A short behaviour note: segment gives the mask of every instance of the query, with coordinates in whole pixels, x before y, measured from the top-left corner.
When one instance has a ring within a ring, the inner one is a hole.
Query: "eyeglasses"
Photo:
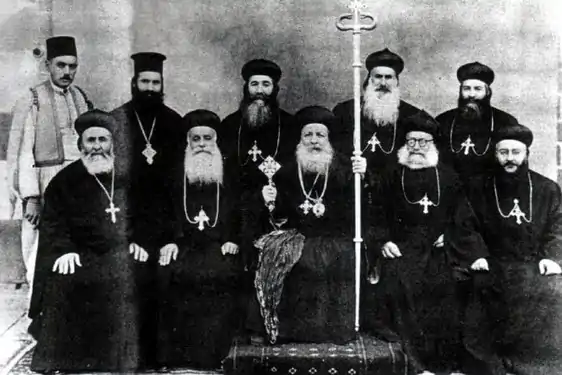
[[[420,147],[424,148],[424,147],[428,146],[428,144],[434,141],[433,139],[413,138],[408,138],[410,139],[406,139],[406,144],[410,147],[414,147],[416,143],[418,143]]]

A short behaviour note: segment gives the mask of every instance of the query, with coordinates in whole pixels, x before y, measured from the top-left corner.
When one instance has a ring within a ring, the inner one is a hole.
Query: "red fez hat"
[[[457,77],[460,83],[468,79],[476,79],[481,81],[489,85],[494,81],[495,75],[492,69],[485,65],[478,62],[474,62],[463,65],[457,69]]]
[[[439,133],[439,125],[435,119],[429,114],[425,110],[421,110],[416,113],[408,117],[404,120],[404,124],[405,134],[414,131],[418,131],[427,133],[433,136],[434,140],[438,137]]]
[[[384,66],[392,68],[396,73],[397,76],[403,71],[404,67],[404,62],[402,58],[398,55],[392,52],[387,48],[383,50],[377,51],[373,53],[368,56],[365,63],[366,67],[369,72],[375,67]]]
[[[248,81],[251,76],[256,75],[265,75],[271,77],[273,81],[278,82],[282,74],[280,67],[275,63],[271,61],[263,59],[255,59],[246,63],[241,70],[241,74],[244,80]]]
[[[93,109],[82,114],[75,120],[75,129],[79,136],[82,136],[83,132],[89,128],[94,127],[99,127],[107,129],[111,133],[113,134],[116,128],[116,121],[114,117],[110,114],[101,110],[97,109]]]
[[[152,71],[162,73],[163,71],[163,63],[166,59],[165,55],[155,52],[142,52],[131,55],[134,62],[134,74],[136,75],[141,72],[148,71]]]
[[[75,39],[70,36],[59,36],[55,37],[52,37],[46,40],[47,60],[60,56],[77,56],[77,52],[76,48]]]
[[[198,109],[188,113],[183,116],[182,122],[183,128],[186,134],[193,128],[199,126],[204,126],[212,128],[216,131],[220,125],[221,121],[219,116],[213,112],[208,110],[202,109]]]
[[[497,144],[499,142],[503,140],[515,140],[519,141],[523,143],[528,147],[530,147],[533,141],[533,134],[531,130],[527,127],[523,125],[519,124],[509,124],[511,125],[501,127],[495,130],[492,136],[493,141]]]

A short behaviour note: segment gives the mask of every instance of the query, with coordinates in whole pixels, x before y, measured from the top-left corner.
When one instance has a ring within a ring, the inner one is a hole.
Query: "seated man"
[[[255,278],[256,296],[250,302],[248,328],[255,333],[265,333],[269,342],[325,342],[344,343],[354,338],[354,306],[353,183],[352,164],[334,153],[328,134],[335,118],[329,110],[321,107],[306,107],[296,114],[295,125],[302,129],[295,160],[283,166],[274,177],[274,185],[264,187],[256,203],[263,222],[271,221],[279,224],[282,230],[270,232],[256,241],[256,247],[261,248]],[[358,158],[354,162],[354,171],[364,174],[366,163],[364,159]]]
[[[369,217],[371,227],[365,243],[369,249],[369,263],[380,265],[380,279],[377,285],[367,286],[364,292],[365,301],[363,305],[364,317],[363,328],[389,340],[397,338],[388,336],[392,331],[396,333],[409,359],[410,373],[430,373],[428,369],[452,370],[458,366],[455,361],[461,346],[453,272],[454,268],[467,268],[478,258],[486,255],[485,245],[476,230],[476,219],[465,195],[460,181],[452,170],[440,163],[435,139],[439,126],[432,117],[423,111],[405,120],[405,138],[399,141],[402,146],[398,149],[398,165],[387,170],[378,181],[373,182],[370,194]]]
[[[528,164],[529,148],[533,139],[533,133],[522,124],[498,129],[493,135],[496,163],[492,173],[472,180],[469,186],[469,198],[481,224],[481,232],[491,254],[478,260],[479,267],[490,272],[477,276],[475,280],[480,279],[466,314],[468,321],[465,343],[472,354],[481,362],[470,373],[477,374],[506,374],[506,371],[520,373],[509,368],[512,364],[517,367],[538,360],[543,364],[560,356],[560,294],[556,292],[556,279],[544,277],[561,273],[560,265],[562,242],[562,215],[560,187],[554,182],[530,169]],[[538,369],[528,373],[539,373]]]
[[[242,267],[238,253],[239,231],[232,223],[240,222],[234,218],[236,203],[235,188],[224,172],[221,152],[217,145],[217,128],[220,124],[219,116],[207,110],[196,110],[187,114],[183,119],[184,129],[187,134],[187,145],[184,158],[178,160],[171,178],[170,211],[175,210],[175,217],[170,218],[171,227],[170,242],[160,250],[160,290],[158,361],[162,367],[194,367],[204,369],[220,368],[222,360],[228,353],[239,318],[237,314],[237,299],[241,281]]]
[[[132,267],[133,258],[129,253],[126,190],[126,182],[115,172],[112,136],[115,129],[114,119],[107,113],[94,109],[79,116],[75,123],[81,158],[63,169],[52,180],[46,190],[44,209],[41,222],[36,272],[29,316],[33,321],[30,331],[38,341],[32,358],[31,369],[39,372],[62,371],[76,372],[83,371],[132,371],[138,366],[137,349],[136,310],[134,301]]]

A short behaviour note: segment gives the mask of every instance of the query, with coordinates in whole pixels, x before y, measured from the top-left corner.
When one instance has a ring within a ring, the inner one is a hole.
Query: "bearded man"
[[[528,159],[533,137],[531,130],[520,124],[510,127],[504,127],[494,132],[492,140],[495,152],[495,164],[492,172],[471,180],[469,186],[469,198],[480,222],[482,235],[489,249],[489,256],[479,259],[482,269],[489,271],[477,276],[467,315],[468,322],[465,342],[468,348],[478,360],[470,374],[501,375],[508,373],[536,374],[542,371],[544,364],[553,363],[560,355],[560,324],[562,320],[560,309],[559,279],[547,277],[561,274],[562,224],[562,198],[560,187],[554,182],[529,168]]]
[[[386,171],[382,177],[372,182],[369,197],[370,202],[368,210],[370,225],[365,242],[369,250],[368,261],[370,265],[378,265],[380,277],[378,284],[365,287],[364,319],[363,328],[389,340],[399,339],[409,359],[410,373],[427,373],[431,370],[454,370],[458,365],[456,361],[461,349],[455,281],[453,277],[453,269],[469,269],[477,258],[485,256],[486,249],[482,239],[476,231],[476,218],[469,204],[459,179],[453,171],[439,162],[438,148],[435,143],[439,125],[431,116],[424,112],[420,112],[404,121],[405,136],[397,152],[398,163],[395,168]]]
[[[334,151],[330,142],[330,132],[335,120],[333,113],[322,107],[306,107],[295,114],[295,124],[301,129],[301,140],[297,147],[294,160],[281,168],[274,178],[275,186],[264,187],[256,202],[261,208],[261,221],[277,223],[276,230],[258,239],[257,244],[260,251],[254,284],[256,289],[249,308],[248,325],[254,336],[264,335],[269,342],[328,342],[343,343],[355,338],[354,325],[354,253],[352,249],[354,210],[353,199],[353,172],[364,173],[366,164],[364,158],[357,158],[352,164]],[[271,201],[275,203],[273,212],[269,212],[268,205]]]
[[[113,136],[116,126],[115,120],[107,113],[97,110],[83,113],[75,122],[81,158],[63,169],[52,180],[46,190],[43,217],[41,222],[37,264],[29,316],[33,321],[30,331],[37,340],[30,369],[38,372],[127,371],[135,370],[138,364],[135,296],[132,269],[134,260],[128,251],[127,181],[114,170]]]
[[[453,167],[465,184],[474,176],[488,171],[494,166],[494,152],[491,138],[493,130],[517,124],[517,120],[510,114],[491,106],[492,89],[490,87],[495,77],[494,71],[487,66],[478,62],[473,62],[460,66],[457,71],[457,77],[460,83],[458,102],[458,106],[439,115],[436,119],[441,125],[441,133],[443,149],[443,161]]]
[[[141,338],[143,354],[141,358],[146,359],[146,367],[155,367],[157,320],[157,299],[155,281],[159,256],[158,252],[168,223],[161,219],[169,214],[164,211],[168,187],[166,183],[172,165],[183,153],[185,146],[185,138],[180,128],[181,116],[164,104],[163,62],[167,58],[162,54],[151,52],[144,52],[131,55],[134,62],[134,75],[131,81],[132,100],[111,112],[118,122],[118,130],[115,135],[117,163],[116,168],[129,177],[129,203],[131,219],[130,251],[138,262],[136,272],[138,286],[142,291],[142,325]]]
[[[217,130],[221,121],[215,113],[205,110],[195,110],[184,117],[183,122],[187,135],[187,145],[184,158],[178,161],[172,175],[170,207],[175,208],[175,215],[166,222],[174,229],[168,243],[160,249],[161,300],[159,320],[159,365],[166,367],[193,367],[201,369],[218,369],[228,353],[239,318],[237,314],[237,298],[242,270],[238,247],[240,233],[233,224],[239,221],[235,219],[236,195],[224,173],[222,154],[217,145]]]
[[[365,63],[368,73],[363,86],[363,95],[361,99],[361,150],[366,158],[369,166],[369,170],[377,171],[384,166],[395,164],[399,141],[404,138],[404,132],[403,125],[404,119],[420,111],[419,109],[401,99],[399,75],[404,70],[404,61],[400,56],[386,49],[369,54]],[[337,125],[333,133],[334,147],[345,155],[351,156],[353,153],[354,99],[337,104],[333,111],[337,119]]]

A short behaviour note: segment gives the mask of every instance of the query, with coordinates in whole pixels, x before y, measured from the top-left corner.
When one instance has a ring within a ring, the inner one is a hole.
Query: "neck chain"
[[[322,217],[325,211],[325,206],[322,201],[326,191],[327,187],[328,180],[329,174],[329,164],[326,168],[325,179],[323,189],[321,193],[317,198],[313,198],[311,195],[318,180],[321,172],[318,172],[313,183],[311,188],[307,194],[304,183],[301,165],[298,163],[298,175],[301,189],[305,197],[304,203],[299,206],[303,211],[304,214],[307,215],[311,208],[316,217]],[[315,204],[311,204],[312,201]]]
[[[202,231],[204,230],[204,223],[206,223],[210,228],[214,228],[217,224],[219,215],[220,207],[219,203],[220,201],[220,193],[219,182],[216,183],[216,206],[214,223],[211,225],[209,225],[209,219],[206,214],[204,210],[202,204],[198,215],[191,219],[188,214],[186,201],[187,195],[187,188],[188,180],[187,175],[188,174],[184,173],[184,178],[183,201],[184,213],[187,220],[190,224],[197,225],[199,230]]]
[[[532,199],[533,187],[529,171],[527,174],[528,178],[529,188],[529,219],[527,219],[525,213],[522,212],[519,206],[519,199],[513,199],[514,206],[512,210],[507,215],[503,213],[500,206],[499,201],[495,176],[493,180],[495,197],[497,209],[499,213],[502,217],[506,219],[513,216],[516,217],[517,224],[522,224],[521,217],[526,223],[531,223],[532,221],[533,208],[532,207],[533,202]]]
[[[423,198],[417,201],[413,201],[408,198],[405,189],[404,179],[405,169],[406,168],[402,167],[401,180],[401,184],[403,195],[407,203],[412,204],[417,204],[423,207],[423,213],[426,214],[429,212],[427,207],[431,206],[438,207],[440,203],[440,182],[439,173],[437,167],[434,167],[436,177],[437,187],[437,203],[432,202],[428,197],[427,192],[423,197]]]
[[[494,122],[493,109],[491,109],[491,115],[490,134],[485,148],[482,153],[477,153],[475,146],[472,142],[469,135],[465,141],[461,145],[459,149],[455,150],[453,146],[453,137],[454,129],[456,121],[456,114],[453,120],[451,125],[450,136],[450,148],[453,153],[457,154],[464,150],[464,154],[467,155],[469,154],[469,150],[471,147],[475,155],[479,157],[485,155],[487,152],[491,143],[491,139],[494,128]]]
[[[239,165],[243,166],[247,165],[251,158],[255,163],[257,160],[256,156],[260,155],[259,156],[262,160],[265,159],[262,155],[262,153],[257,146],[257,141],[254,141],[254,146],[256,150],[256,153],[253,153],[253,157],[248,154],[244,162],[242,164],[241,149],[241,138],[243,123],[245,121],[241,117],[238,133],[237,151],[238,157]],[[280,141],[280,134],[281,130],[280,119],[280,110],[277,110],[277,138],[275,152],[272,156],[273,159],[275,159],[277,155],[279,147]]]
[[[108,191],[95,174],[93,174],[93,176],[109,200],[109,208],[105,209],[105,212],[110,214],[111,216],[111,221],[116,224],[116,213],[120,211],[119,207],[115,207],[113,200],[114,196],[114,190],[115,172],[113,167],[112,172],[111,189],[111,193],[108,192]]]
[[[374,153],[376,150],[376,146],[378,145],[380,149],[383,153],[387,155],[391,154],[394,150],[395,146],[397,130],[397,121],[395,121],[393,125],[393,138],[390,150],[385,150],[382,146],[382,142],[378,139],[377,134],[377,132],[375,132],[363,150],[363,153],[370,145],[371,147],[371,151]]]
[[[148,164],[150,165],[153,163],[154,157],[157,153],[152,146],[150,141],[154,131],[155,127],[156,119],[156,115],[154,118],[149,135],[147,136],[137,112],[134,111],[140,128],[143,136],[146,142],[145,149],[141,152],[145,157]]]

